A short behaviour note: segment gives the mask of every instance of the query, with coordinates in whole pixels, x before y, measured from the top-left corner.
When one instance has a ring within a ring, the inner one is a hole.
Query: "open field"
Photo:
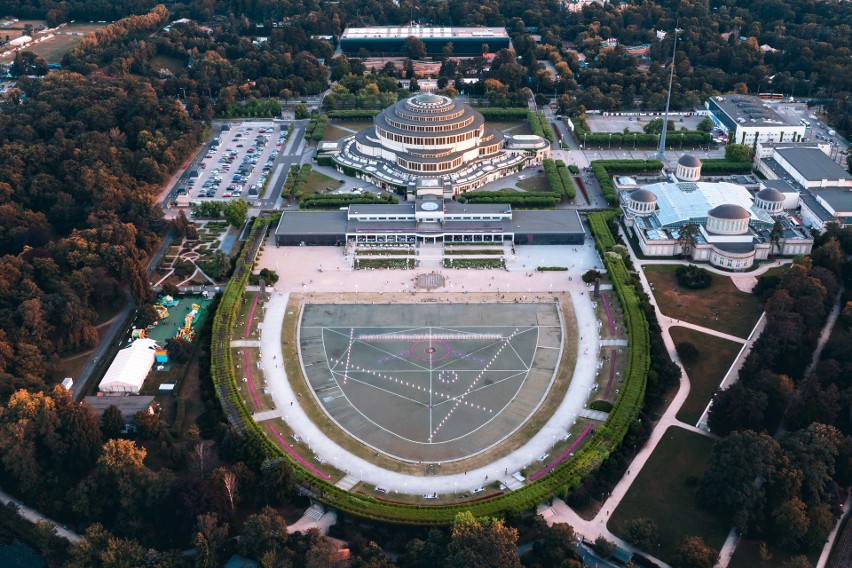
[[[326,129],[326,132],[335,125],[338,125],[355,131],[359,131],[363,129],[368,128],[373,126],[373,122],[366,120],[351,120],[332,119]]]
[[[53,33],[53,37],[43,42],[33,44],[25,49],[42,57],[50,63],[61,63],[63,56],[83,39],[90,32],[104,27],[108,24],[93,23],[76,23],[70,24]],[[22,20],[6,28],[0,28],[0,35],[5,40],[5,35],[10,35],[10,40],[22,35],[23,25],[30,22],[36,30],[45,25],[44,21],[37,20],[29,21]],[[0,60],[5,61],[10,61],[14,55],[8,55]],[[34,39],[39,39],[44,34],[35,34]]]
[[[528,133],[529,128],[526,119],[522,120],[514,121],[486,121],[486,125],[496,130],[506,132],[514,135]],[[527,132],[523,131],[522,127],[526,127]]]
[[[659,547],[657,551],[649,551],[662,560],[670,563],[675,550],[686,536],[701,536],[707,545],[717,550],[723,545],[730,528],[725,519],[698,507],[695,501],[696,482],[703,475],[714,441],[710,438],[675,427],[670,427],[618,507],[613,513],[609,525],[612,532],[624,539],[626,523],[632,519],[650,518],[657,524],[659,535]]]
[[[340,128],[339,128],[331,124],[328,124],[325,129],[322,141],[336,141],[351,135],[354,133]],[[347,123],[345,128],[351,128]]]
[[[323,193],[327,187],[337,191],[343,184],[339,181],[316,171],[312,171],[309,176],[306,183],[305,194],[319,193]]]
[[[154,56],[150,61],[151,68],[155,70],[166,69],[176,75],[186,68],[185,64],[178,58],[161,55]]]
[[[703,290],[689,290],[678,285],[675,274],[678,265],[648,265],[644,267],[645,274],[654,291],[654,295],[662,313],[667,316],[743,338],[747,338],[763,311],[763,307],[760,298],[737,289],[729,277],[716,274],[712,274],[713,285]]]
[[[690,342],[699,350],[699,356],[696,362],[684,365],[691,384],[689,395],[677,415],[678,419],[686,423],[694,425],[699,419],[710,400],[715,390],[719,385],[742,347],[741,344],[706,334],[687,328],[676,326],[669,329],[675,345],[681,342]]]

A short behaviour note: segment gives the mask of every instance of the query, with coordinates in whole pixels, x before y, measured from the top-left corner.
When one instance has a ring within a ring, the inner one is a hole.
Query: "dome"
[[[440,103],[444,101],[443,97],[434,94],[424,93],[426,94],[421,94],[414,97],[417,102],[423,104],[436,104]]]
[[[750,213],[741,206],[733,204],[722,204],[712,209],[708,212],[708,216],[720,219],[728,219],[732,220],[737,219],[745,219],[750,218]]]
[[[774,188],[767,187],[761,190],[756,194],[756,198],[760,199],[766,202],[783,202],[785,199],[784,195],[781,192]]]
[[[691,168],[699,168],[702,164],[700,160],[696,157],[692,155],[686,154],[679,158],[678,163],[679,165]]]
[[[632,201],[640,203],[655,203],[657,199],[656,195],[650,191],[645,189],[638,189],[631,192],[629,196]]]

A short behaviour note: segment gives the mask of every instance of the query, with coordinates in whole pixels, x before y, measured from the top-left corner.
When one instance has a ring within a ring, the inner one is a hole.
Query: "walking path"
[[[582,535],[591,540],[600,535],[631,552],[641,552],[663,566],[668,566],[645,551],[640,551],[611,533],[606,526],[610,513],[616,509],[628,491],[635,478],[642,469],[669,427],[674,426],[702,435],[713,436],[707,432],[697,427],[683,423],[675,417],[689,395],[690,387],[689,379],[676,351],[668,328],[676,326],[689,327],[698,331],[745,344],[741,355],[750,348],[762,331],[765,318],[760,319],[747,340],[667,317],[660,310],[644,272],[640,269],[638,273],[644,289],[648,294],[650,302],[653,306],[662,331],[662,337],[667,350],[673,362],[681,368],[681,376],[678,390],[671,403],[665,410],[646,443],[636,456],[630,465],[626,475],[618,482],[594,518],[588,521],[583,519],[562,501],[555,499],[552,508],[554,514],[549,514],[545,519],[549,525],[558,522],[564,522],[572,525],[576,533]],[[726,567],[736,545],[736,538],[728,538],[723,549],[726,556],[722,557],[720,567]],[[639,268],[644,264],[672,264],[678,261],[643,261],[636,258],[632,250],[628,246],[634,265]],[[762,267],[751,274],[761,274],[774,266],[770,264]],[[732,275],[723,272],[727,277]]]
[[[0,501],[4,505],[11,505],[17,508],[18,514],[23,518],[35,524],[39,522],[46,522],[54,528],[57,536],[66,540],[73,544],[78,542],[82,539],[80,535],[68,529],[63,525],[61,526],[55,521],[44,516],[43,514],[15,499],[4,491],[0,489]]]
[[[802,376],[806,378],[813,372],[820,359],[823,350],[830,336],[838,318],[841,310],[841,300],[845,289],[841,286],[836,296],[831,310],[826,320],[826,322],[822,330],[815,350],[813,354],[812,360]]]

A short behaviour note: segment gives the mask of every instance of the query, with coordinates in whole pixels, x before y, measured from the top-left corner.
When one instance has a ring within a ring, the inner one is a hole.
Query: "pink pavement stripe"
[[[555,460],[550,463],[546,468],[535,474],[529,477],[529,481],[534,481],[550,472],[553,469],[567,457],[582,441],[592,428],[593,424],[588,424],[582,433],[566,451]]]
[[[259,300],[259,296],[255,296],[255,297],[247,323],[244,338],[248,339],[250,334],[252,325],[253,317],[257,305]]]
[[[257,409],[259,412],[261,410],[261,406],[259,401],[252,381],[250,363],[247,350],[244,349],[244,362],[246,373],[247,382],[250,389],[251,394]]]
[[[609,322],[609,327],[611,336],[615,337],[615,331],[614,324],[609,305],[605,295],[601,293],[601,297],[603,301],[608,318]]]
[[[606,401],[609,395],[614,378],[615,374],[615,362],[616,364],[615,350],[611,350],[610,353],[611,368],[610,369],[610,375],[603,397]]]
[[[324,479],[329,480],[330,476],[321,471],[308,462],[294,451],[290,446],[274,428],[272,424],[268,424],[269,429],[287,451],[299,462],[315,474]]]

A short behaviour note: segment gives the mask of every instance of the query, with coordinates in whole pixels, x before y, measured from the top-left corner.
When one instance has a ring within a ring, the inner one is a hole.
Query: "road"
[[[57,536],[69,541],[72,545],[81,540],[81,536],[73,531],[67,529],[65,525],[60,525],[55,521],[46,517],[39,512],[27,506],[0,489],[0,502],[7,506],[11,505],[17,508],[19,515],[23,518],[35,524],[42,521],[54,527]]]

